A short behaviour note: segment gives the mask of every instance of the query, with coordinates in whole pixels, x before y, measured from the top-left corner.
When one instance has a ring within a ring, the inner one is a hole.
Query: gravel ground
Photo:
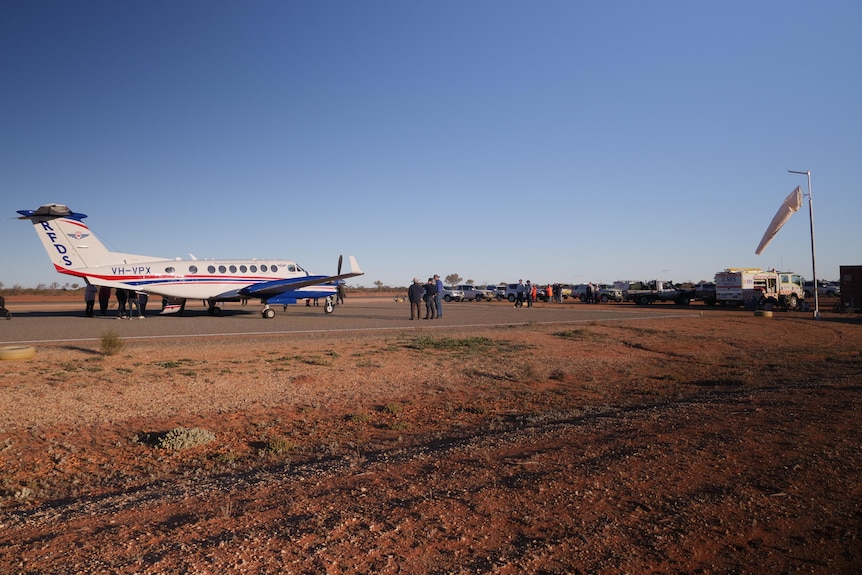
[[[131,341],[116,355],[105,355],[97,344],[40,346],[36,360],[3,362],[0,385],[0,455],[3,473],[0,525],[0,572],[19,573],[781,573],[855,573],[860,562],[860,392],[862,385],[862,326],[856,318],[826,315],[818,322],[798,314],[777,314],[771,320],[729,313],[649,320],[343,334],[255,336],[254,340]],[[188,446],[167,442],[182,427]]]

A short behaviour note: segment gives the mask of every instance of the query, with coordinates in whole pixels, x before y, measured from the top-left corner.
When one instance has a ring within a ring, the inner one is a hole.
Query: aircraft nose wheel
[[[261,313],[262,313],[262,317],[265,319],[271,319],[275,317],[275,311],[268,307],[264,309],[263,309]]]
[[[324,309],[325,313],[328,314],[333,313],[334,309],[333,303],[331,298],[327,297],[325,300]]]

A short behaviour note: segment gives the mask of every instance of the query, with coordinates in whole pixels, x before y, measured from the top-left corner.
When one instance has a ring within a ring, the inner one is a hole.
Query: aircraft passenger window
[[[239,269],[241,273],[245,273],[247,272],[247,268],[245,265],[241,265],[239,268]]]
[[[195,274],[198,272],[198,268],[196,266],[192,265],[190,266],[189,267],[189,272],[193,274]]]
[[[252,273],[256,273],[257,271],[257,267],[256,265],[252,265],[250,266],[250,270]]]
[[[169,266],[170,267],[165,268],[165,272],[168,274],[173,274],[175,270],[174,268]]]
[[[267,266],[264,264],[260,266],[261,273],[262,272],[267,272]]]
[[[235,265],[231,265],[230,268],[229,267],[231,273],[236,273],[237,271],[237,267]]]
[[[218,269],[221,274],[226,273],[226,268],[224,265],[220,265]]]
[[[209,273],[214,274],[216,270],[214,266],[213,265],[209,265],[207,269]]]

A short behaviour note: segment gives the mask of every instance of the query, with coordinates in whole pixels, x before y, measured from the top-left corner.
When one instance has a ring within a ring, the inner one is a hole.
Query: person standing
[[[424,288],[418,279],[414,277],[413,282],[408,289],[408,300],[410,304],[410,320],[414,320],[414,311],[415,313],[415,318],[419,320],[421,305],[425,292]]]
[[[98,290],[97,286],[91,284],[87,284],[84,291],[85,307],[85,317],[93,317],[94,313],[94,309],[95,301]]]
[[[337,293],[336,304],[344,304],[346,289],[345,285],[343,281],[339,280],[337,286]]]
[[[436,293],[435,298],[436,318],[441,320],[442,316],[442,306],[444,286],[440,276],[435,274],[434,276]]]
[[[535,289],[530,280],[527,280],[525,287],[525,292],[527,304],[528,308],[532,307],[533,300],[535,299]]]
[[[525,296],[525,287],[522,279],[519,279],[519,282],[517,286],[516,293],[516,300],[514,306],[516,308],[523,307]]]
[[[422,319],[434,319],[436,311],[436,299],[437,291],[436,284],[433,278],[429,278],[425,286],[425,291],[424,296],[426,308],[426,316]]]
[[[148,300],[148,294],[144,292],[138,293],[138,297],[139,317],[143,319],[145,317],[145,313]]]
[[[116,296],[118,303],[118,312],[117,317],[120,319],[124,319],[126,316],[126,306],[128,298],[128,292],[126,289],[118,288],[116,290]]]
[[[100,315],[106,315],[109,304],[111,293],[111,288],[106,286],[101,286],[99,289],[98,296],[100,311]]]
[[[128,304],[128,319],[133,319],[133,315],[132,308],[134,307],[140,319],[140,310],[138,296],[137,292],[133,290],[128,290],[127,302]]]

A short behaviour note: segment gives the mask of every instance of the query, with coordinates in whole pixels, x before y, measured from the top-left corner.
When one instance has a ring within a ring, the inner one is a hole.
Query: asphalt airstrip
[[[159,315],[159,306],[150,306],[144,319],[117,319],[115,306],[104,315],[84,316],[82,303],[20,303],[7,300],[7,307],[13,315],[11,320],[0,319],[0,345],[68,345],[99,340],[110,331],[125,339],[175,340],[180,347],[187,341],[239,337],[272,336],[301,337],[308,334],[341,334],[411,330],[440,331],[470,328],[482,329],[535,324],[566,324],[631,321],[700,315],[716,310],[698,304],[688,307],[659,304],[641,307],[629,303],[585,304],[579,302],[537,303],[530,308],[515,308],[507,302],[444,302],[442,319],[411,321],[408,303],[390,298],[361,296],[348,299],[330,314],[325,314],[322,307],[300,305],[275,306],[276,316],[271,319],[262,319],[260,303],[226,303],[220,316],[211,316],[202,302],[188,302],[183,315]]]

